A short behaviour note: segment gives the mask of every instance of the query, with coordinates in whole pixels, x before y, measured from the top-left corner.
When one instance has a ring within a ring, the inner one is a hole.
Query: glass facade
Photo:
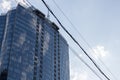
[[[3,15],[0,16],[0,80],[70,80],[69,77],[69,58],[68,45],[66,41],[60,34],[58,30],[59,28],[52,22],[46,19],[44,14],[42,13],[38,10],[34,8],[30,7],[24,7],[20,5],[19,4],[16,8],[16,9],[9,11],[7,14]]]

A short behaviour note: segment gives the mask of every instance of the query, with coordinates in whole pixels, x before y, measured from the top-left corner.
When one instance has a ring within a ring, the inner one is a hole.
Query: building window
[[[56,60],[56,57],[54,57],[54,60]]]
[[[40,73],[40,78],[42,78],[42,75]]]
[[[36,29],[38,33],[39,31],[38,27],[37,29]]]
[[[40,73],[42,73],[42,70],[40,70]]]
[[[37,25],[37,28],[39,28],[39,25]]]
[[[2,71],[4,72],[1,72],[0,76],[0,80],[7,80],[7,70],[6,69]]]
[[[60,77],[58,77],[58,80],[60,80]]]
[[[56,64],[56,61],[54,61],[54,64]]]
[[[36,80],[36,76],[34,76],[33,80]]]

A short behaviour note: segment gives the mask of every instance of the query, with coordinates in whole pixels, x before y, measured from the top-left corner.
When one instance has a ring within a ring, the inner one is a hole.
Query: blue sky
[[[82,39],[79,35],[78,33],[70,24],[58,9],[55,5],[52,0],[45,0],[53,11],[63,24],[83,47],[96,62],[105,73],[109,76],[111,80],[116,80],[106,68],[103,65],[100,60],[102,60],[104,63],[110,70],[115,76],[117,79],[118,80],[120,80],[120,63],[119,65],[120,59],[120,36],[119,38],[120,30],[120,0],[55,0],[55,2],[59,5],[62,10],[75,26],[76,28],[82,35],[96,53],[91,52],[91,50]],[[76,57],[70,49],[70,60],[71,80],[101,80],[98,78],[77,58]],[[63,31],[60,26],[60,31],[63,36],[65,37],[71,47],[72,46],[75,50],[89,65],[95,69],[100,76],[105,80],[105,79],[97,70],[89,60],[84,54],[74,43],[64,31]],[[47,10],[41,1],[42,0],[29,0],[35,7],[40,9],[43,13],[47,14]],[[50,19],[55,22],[57,23],[53,17],[51,16],[50,15]],[[1,3],[3,1],[1,0],[0,0]],[[1,8],[0,10],[1,12]]]

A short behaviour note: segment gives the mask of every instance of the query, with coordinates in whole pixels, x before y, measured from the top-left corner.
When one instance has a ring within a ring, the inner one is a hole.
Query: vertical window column
[[[44,42],[44,26],[42,26],[41,31],[41,35],[40,40],[41,44],[40,49],[40,64],[39,68],[40,66],[39,73],[40,78],[38,79],[42,80],[42,75],[43,71],[42,73],[43,67],[42,68],[43,64],[43,48],[44,44],[43,46]]]
[[[57,59],[56,46],[56,32],[54,32],[54,80],[57,80]]]
[[[59,33],[58,35],[58,80],[60,80],[60,46],[59,37]]]
[[[35,49],[34,62],[34,76],[33,80],[36,80],[37,74],[37,70],[38,58],[38,48],[39,44],[38,40],[39,36],[39,23],[37,19],[36,32],[36,40],[35,38],[36,42],[35,45]]]

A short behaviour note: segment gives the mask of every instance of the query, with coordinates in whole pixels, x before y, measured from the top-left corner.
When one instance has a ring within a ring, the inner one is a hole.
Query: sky
[[[120,63],[120,38],[119,36],[120,32],[120,0],[54,0],[58,5],[65,14],[70,20],[74,26],[72,26],[61,12],[55,5],[53,1],[53,0],[45,0],[49,6],[53,11],[58,18],[65,27],[74,37],[88,53],[94,60],[108,77],[112,80],[120,80]],[[70,60],[70,80],[100,80],[88,67],[77,58],[71,50],[69,50]],[[106,80],[99,72],[81,50],[72,40],[64,31],[60,26],[59,26],[60,30],[59,30],[62,35],[64,36],[68,43],[70,47],[71,47],[78,53],[80,57],[86,61],[100,76],[103,80]],[[13,0],[0,0],[0,11],[1,13],[6,12],[7,9],[8,11],[13,3],[15,7],[15,1]],[[41,0],[29,0],[32,5],[33,5],[45,14],[47,15],[48,14],[48,10],[46,8],[43,4]],[[54,21],[55,23],[59,25],[56,20],[50,14],[50,20]],[[18,0],[18,2],[23,2],[22,0]],[[90,45],[90,47],[87,45],[88,44]],[[84,41],[83,39],[84,36]],[[79,34],[80,32],[80,36]],[[82,34],[82,38],[81,36]]]

